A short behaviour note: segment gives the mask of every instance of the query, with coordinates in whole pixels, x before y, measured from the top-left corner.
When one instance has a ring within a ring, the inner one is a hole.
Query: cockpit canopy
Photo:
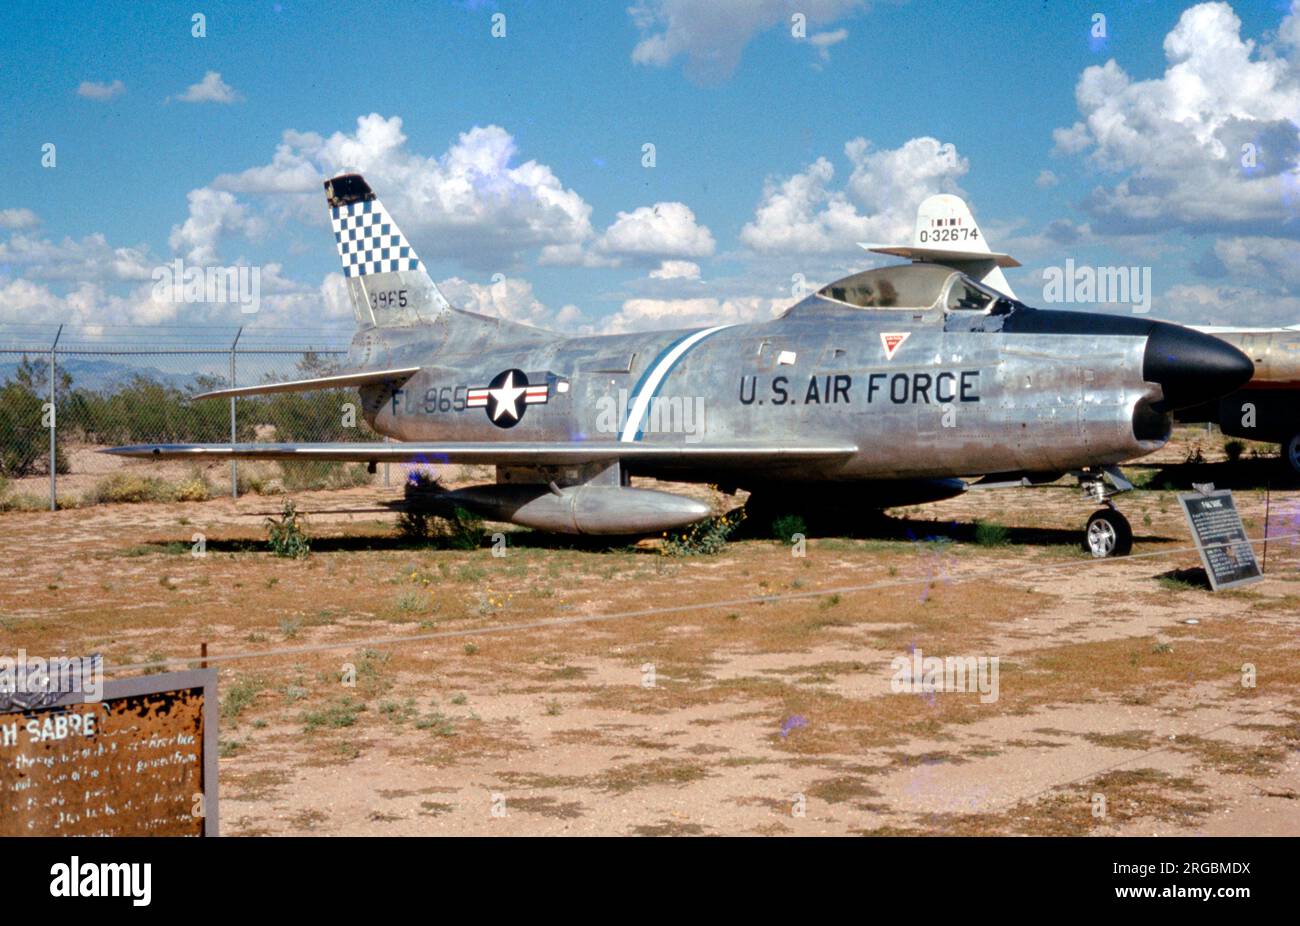
[[[1008,310],[1011,304],[1007,297],[948,267],[927,263],[915,263],[868,270],[831,283],[818,291],[817,295],[825,299],[864,309],[895,309],[965,311],[983,312]]]

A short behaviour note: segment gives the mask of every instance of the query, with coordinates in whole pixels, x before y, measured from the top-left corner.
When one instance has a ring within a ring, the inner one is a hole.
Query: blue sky
[[[454,303],[566,330],[628,330],[766,317],[790,302],[793,275],[819,284],[870,264],[854,240],[905,240],[919,199],[938,191],[964,194],[992,243],[1026,263],[1008,277],[1026,302],[1043,303],[1043,268],[1078,263],[1151,266],[1154,314],[1193,322],[1300,323],[1300,211],[1296,181],[1300,95],[1300,19],[1286,3],[959,3],[814,0],[309,4],[279,3],[98,4],[9,2],[0,11],[0,87],[6,100],[0,146],[8,182],[0,207],[0,321],[75,321],[92,324],[249,322],[235,306],[160,303],[150,295],[152,269],[169,261],[262,268],[263,304],[254,323],[273,327],[348,323],[319,181],[339,169],[362,169]],[[205,14],[206,37],[191,35],[195,8]],[[804,35],[792,36],[792,14],[807,16]],[[41,165],[44,144],[55,144],[55,167]],[[1253,167],[1240,163],[1243,144],[1256,146]],[[1105,38],[1094,37],[1094,13],[1105,15]],[[642,166],[645,143],[655,145],[655,166]],[[492,36],[494,15],[504,14],[505,37]]]

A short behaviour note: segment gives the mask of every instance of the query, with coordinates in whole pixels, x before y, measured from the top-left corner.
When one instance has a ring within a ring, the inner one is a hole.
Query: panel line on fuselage
[[[651,401],[655,398],[661,385],[678,362],[698,343],[713,334],[732,326],[723,325],[701,330],[689,335],[673,344],[648,367],[646,375],[637,386],[634,396],[628,407],[626,421],[619,440],[626,443],[640,440],[643,435],[641,425],[649,410]]]

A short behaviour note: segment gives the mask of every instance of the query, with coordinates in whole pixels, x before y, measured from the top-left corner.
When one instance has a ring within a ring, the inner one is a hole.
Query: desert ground
[[[852,536],[809,536],[803,550],[763,535],[733,540],[717,555],[671,556],[661,538],[611,546],[558,542],[506,526],[503,557],[488,538],[477,549],[403,539],[382,502],[400,497],[400,475],[390,484],[292,494],[307,520],[311,554],[294,560],[267,552],[265,517],[278,513],[284,497],[266,494],[201,502],[121,504],[0,514],[0,649],[52,654],[100,653],[119,676],[196,664],[203,642],[220,674],[220,824],[223,834],[880,834],[1300,834],[1300,546],[1300,492],[1281,477],[1269,493],[1267,577],[1258,584],[1211,593],[1173,490],[1140,489],[1117,499],[1137,535],[1132,558],[1098,561],[1081,553],[1078,536],[1092,506],[1071,486],[975,492],[938,504],[896,510]],[[892,661],[918,649],[928,656],[998,657],[997,700],[972,692],[894,692]],[[1137,478],[1204,448],[1204,482],[1222,475],[1222,440],[1188,428],[1159,457],[1125,469]],[[1233,487],[1250,536],[1265,533],[1264,483]],[[693,486],[725,509],[739,500]],[[220,485],[229,470],[216,465],[207,476]]]

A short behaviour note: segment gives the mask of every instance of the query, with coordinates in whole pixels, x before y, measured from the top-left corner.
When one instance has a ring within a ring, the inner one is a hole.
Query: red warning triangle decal
[[[911,332],[895,333],[882,332],[880,335],[881,341],[885,351],[887,359],[891,360],[900,346],[909,336]]]

